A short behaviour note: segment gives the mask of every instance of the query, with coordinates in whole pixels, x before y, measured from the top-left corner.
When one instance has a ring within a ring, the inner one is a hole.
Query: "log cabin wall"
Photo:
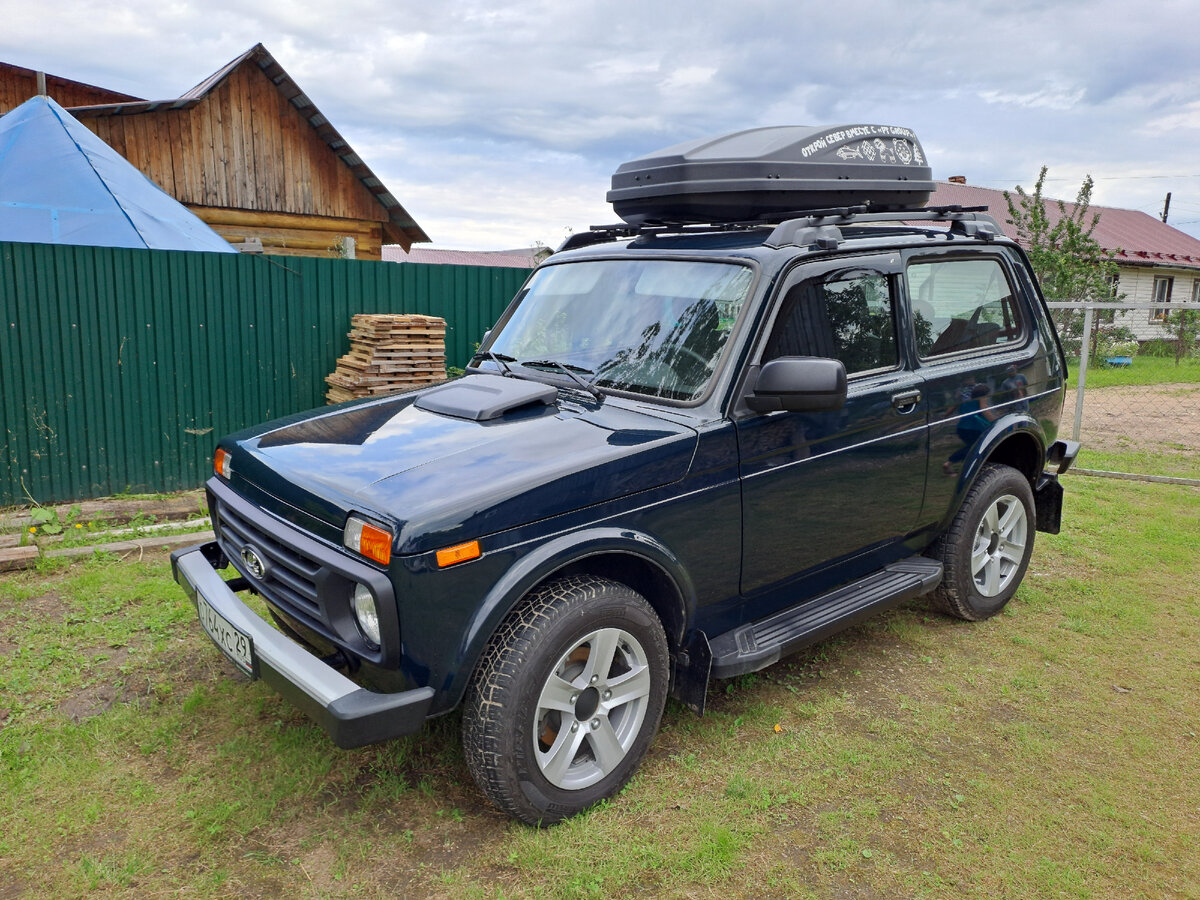
[[[81,122],[233,244],[259,237],[267,254],[339,257],[342,237],[354,237],[356,258],[380,260],[387,211],[255,63],[248,59],[195,103],[172,109],[90,115],[87,110],[73,110]]]
[[[46,75],[47,94],[64,107],[81,106],[125,102],[140,99],[125,94],[52,75]],[[0,62],[0,116],[10,111],[37,94],[37,74],[35,70]]]

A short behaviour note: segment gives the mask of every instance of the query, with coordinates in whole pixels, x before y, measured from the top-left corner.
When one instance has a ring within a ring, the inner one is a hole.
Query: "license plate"
[[[202,596],[197,593],[197,608],[199,620],[207,634],[232,662],[248,675],[254,678],[253,651],[253,643],[251,637],[240,631],[214,609]]]

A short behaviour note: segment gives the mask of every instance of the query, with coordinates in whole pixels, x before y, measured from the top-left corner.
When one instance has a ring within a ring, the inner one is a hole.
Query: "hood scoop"
[[[532,405],[551,405],[557,398],[557,390],[550,385],[492,374],[474,374],[430,390],[416,399],[415,406],[426,411],[468,420],[485,421],[500,417],[513,410]]]

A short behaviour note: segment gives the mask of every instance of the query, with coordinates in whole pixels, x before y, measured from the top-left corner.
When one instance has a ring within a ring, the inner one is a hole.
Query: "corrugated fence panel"
[[[124,492],[161,492],[199,486],[207,476],[211,449],[221,434],[324,404],[325,377],[349,346],[350,316],[360,312],[415,313],[441,316],[447,320],[447,364],[460,368],[527,278],[529,270],[3,243],[0,254],[0,505],[59,502]]]

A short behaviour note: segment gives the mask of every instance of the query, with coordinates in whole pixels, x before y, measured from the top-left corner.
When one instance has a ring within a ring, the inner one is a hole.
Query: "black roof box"
[[[932,174],[915,133],[900,127],[861,124],[832,126],[781,126],[752,129],[676,145],[622,164],[612,176],[612,190],[606,195],[618,215],[631,225],[666,223],[719,223],[776,219],[783,214],[820,209],[866,205],[873,211],[922,208],[934,189]]]

